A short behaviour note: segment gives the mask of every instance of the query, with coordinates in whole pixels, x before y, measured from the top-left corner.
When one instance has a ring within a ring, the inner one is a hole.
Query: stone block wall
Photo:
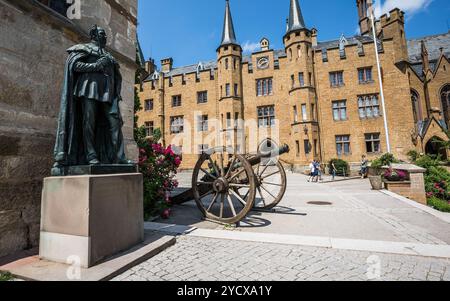
[[[120,63],[123,77],[123,87],[121,109],[125,123],[124,134],[127,145],[127,154],[130,159],[135,159],[137,155],[136,147],[133,138],[134,81],[136,66],[135,62],[136,54],[135,42],[136,36],[137,0],[107,0],[81,1],[81,20],[70,20],[34,0],[0,0],[0,137],[0,257],[25,249],[37,246],[39,239],[40,205],[43,178],[49,176],[53,161],[52,157],[56,130],[65,60],[67,56],[66,49],[75,44],[88,42],[88,28],[94,24],[104,27],[109,37],[109,49]]]

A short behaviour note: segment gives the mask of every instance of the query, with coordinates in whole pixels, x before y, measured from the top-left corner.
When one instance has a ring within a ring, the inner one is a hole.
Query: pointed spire
[[[238,45],[238,44],[235,33],[234,28],[231,12],[229,1],[230,0],[226,0],[226,8],[225,12],[224,25],[222,37],[221,46],[223,45],[234,44]]]
[[[291,0],[290,8],[290,12],[288,24],[288,28],[287,32],[289,33],[293,31],[306,28],[304,20],[302,14],[300,6],[298,0]]]

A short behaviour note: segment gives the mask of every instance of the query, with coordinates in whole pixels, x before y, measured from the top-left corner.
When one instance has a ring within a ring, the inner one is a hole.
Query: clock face
[[[269,58],[267,57],[263,57],[258,59],[257,64],[258,69],[267,69],[269,66]]]

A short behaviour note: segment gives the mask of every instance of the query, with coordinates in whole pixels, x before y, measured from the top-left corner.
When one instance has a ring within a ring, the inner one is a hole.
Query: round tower
[[[226,5],[224,21],[224,25],[221,43],[217,50],[217,61],[218,75],[217,79],[218,111],[218,118],[222,123],[223,131],[225,135],[220,138],[224,139],[223,144],[229,146],[236,146],[238,151],[245,151],[236,140],[236,135],[237,129],[243,127],[238,120],[243,120],[243,98],[242,75],[242,49],[240,45],[237,41],[233,23],[229,1],[227,0]]]
[[[301,165],[305,164],[313,159],[318,159],[320,155],[317,115],[316,92],[315,86],[313,56],[313,42],[317,45],[317,32],[309,29],[306,27],[298,0],[290,0],[290,12],[287,27],[287,31],[283,38],[287,59],[288,79],[289,99],[289,103],[293,110],[292,119],[293,126],[291,135],[292,139],[291,144],[299,150],[300,156],[296,156],[293,160],[297,163]]]

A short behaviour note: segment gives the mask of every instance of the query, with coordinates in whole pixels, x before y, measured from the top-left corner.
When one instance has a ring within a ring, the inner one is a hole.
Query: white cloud
[[[260,48],[260,43],[253,43],[249,41],[246,41],[242,46],[244,54],[245,53],[252,53],[256,51]]]
[[[408,18],[410,18],[415,14],[421,11],[426,9],[434,0],[386,0],[381,3],[381,0],[377,0],[375,3],[375,16],[379,17],[395,8],[398,8],[405,12]]]

